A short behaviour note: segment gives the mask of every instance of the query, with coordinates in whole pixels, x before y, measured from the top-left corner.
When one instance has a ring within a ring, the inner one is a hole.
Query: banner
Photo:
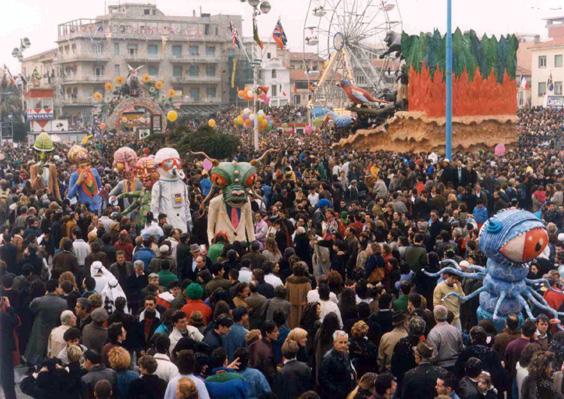
[[[232,68],[231,81],[231,88],[234,89],[235,87],[236,74],[237,64],[237,58],[233,58]]]

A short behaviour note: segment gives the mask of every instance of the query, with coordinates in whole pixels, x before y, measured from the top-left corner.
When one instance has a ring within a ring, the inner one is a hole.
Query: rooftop
[[[559,38],[547,41],[535,43],[532,43],[530,47],[528,48],[532,51],[534,51],[546,49],[550,49],[554,48],[555,49],[564,48],[564,37],[560,38]]]

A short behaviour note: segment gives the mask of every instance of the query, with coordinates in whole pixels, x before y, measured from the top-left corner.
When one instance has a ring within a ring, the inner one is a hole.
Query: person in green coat
[[[166,259],[161,262],[161,269],[158,274],[159,278],[159,284],[165,287],[168,287],[171,282],[179,281],[178,280],[178,278],[176,274],[170,271],[170,262]]]

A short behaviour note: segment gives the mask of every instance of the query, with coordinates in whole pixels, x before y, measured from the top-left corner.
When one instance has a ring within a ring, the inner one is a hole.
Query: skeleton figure
[[[30,166],[30,179],[31,185],[34,190],[46,190],[52,198],[60,202],[61,200],[61,196],[59,186],[57,169],[55,164],[48,162],[48,154],[54,150],[53,142],[50,136],[45,132],[41,132],[36,139],[33,148],[39,155],[39,162],[35,163]]]
[[[479,295],[480,306],[477,310],[478,319],[489,319],[493,321],[497,329],[501,331],[504,327],[506,317],[511,313],[517,313],[523,320],[523,309],[529,318],[534,319],[531,309],[531,304],[557,319],[564,316],[564,312],[559,312],[549,307],[545,300],[535,289],[535,285],[546,283],[550,289],[550,284],[545,279],[531,280],[527,278],[530,263],[543,252],[548,243],[548,235],[543,223],[530,212],[513,208],[500,212],[485,222],[480,232],[479,239],[479,248],[488,258],[486,267],[472,266],[474,272],[470,273],[461,271],[453,260],[445,261],[454,265],[454,267],[446,267],[436,273],[425,273],[436,278],[446,272],[467,278],[474,278],[483,280],[482,287],[468,295],[463,297],[454,292],[447,294],[459,297],[462,301],[466,301]]]
[[[135,166],[135,170],[138,180],[142,182],[141,190],[121,193],[117,198],[119,199],[123,198],[129,200],[130,204],[122,213],[133,219],[138,226],[142,226],[146,213],[151,210],[151,190],[153,185],[159,178],[159,174],[157,173],[154,161],[154,155],[139,158]]]
[[[256,197],[261,198],[253,189],[257,174],[255,166],[272,150],[268,150],[259,159],[248,162],[220,162],[211,158],[204,153],[200,152],[195,154],[204,155],[215,165],[211,170],[212,189],[204,201],[204,205],[209,199],[207,233],[209,244],[218,232],[224,232],[230,242],[239,241],[246,241],[250,242],[255,240],[254,227],[251,205],[249,194]],[[216,195],[221,191],[222,195]]]

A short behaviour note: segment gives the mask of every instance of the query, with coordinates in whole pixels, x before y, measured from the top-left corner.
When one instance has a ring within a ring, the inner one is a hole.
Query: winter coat
[[[140,378],[132,381],[129,386],[128,399],[159,399],[163,398],[167,387],[167,383],[155,375],[144,375]]]
[[[319,371],[320,396],[324,399],[344,399],[355,386],[356,382],[356,373],[350,360],[348,355],[336,351],[332,349],[324,356]]]
[[[34,321],[29,341],[27,346],[25,355],[27,360],[32,364],[39,365],[47,354],[48,338],[52,329],[56,327],[60,321],[60,314],[67,309],[67,303],[64,299],[59,297],[54,294],[46,294],[45,296],[36,298],[30,303],[29,308],[34,315]]]
[[[307,304],[307,293],[312,289],[311,287],[310,280],[304,276],[298,276],[290,275],[286,281],[286,285],[288,296],[288,300],[291,306],[287,323],[290,328],[298,327],[304,310]]]

